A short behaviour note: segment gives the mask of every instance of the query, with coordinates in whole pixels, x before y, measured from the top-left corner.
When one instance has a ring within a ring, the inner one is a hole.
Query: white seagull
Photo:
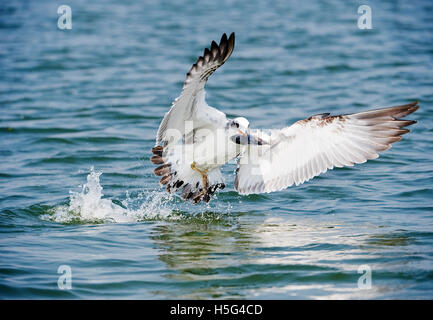
[[[190,69],[186,77],[181,94],[173,103],[170,110],[166,113],[158,129],[155,146],[152,151],[151,163],[161,165],[154,170],[155,175],[162,176],[160,183],[167,186],[168,193],[181,191],[181,198],[195,202],[209,201],[211,196],[218,188],[223,189],[225,186],[220,167],[234,158],[238,158],[234,187],[240,195],[267,193],[282,190],[294,184],[299,185],[324,172],[335,167],[352,166],[378,157],[378,152],[389,149],[392,143],[400,140],[402,135],[410,131],[402,128],[416,123],[416,121],[401,119],[419,109],[418,102],[392,107],[350,114],[332,116],[328,113],[319,114],[296,122],[288,127],[263,131],[258,130],[250,131],[248,120],[242,117],[229,120],[224,113],[208,105],[205,100],[205,84],[210,75],[228,60],[234,49],[235,36],[233,32],[228,38],[224,33],[219,44],[213,41],[211,45]]]

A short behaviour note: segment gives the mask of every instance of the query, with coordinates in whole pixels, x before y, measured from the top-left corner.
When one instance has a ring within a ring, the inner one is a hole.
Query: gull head
[[[236,130],[238,134],[246,135],[248,134],[249,126],[249,122],[246,118],[242,117],[238,117],[234,119],[233,119],[231,124],[232,128]]]
[[[229,134],[232,141],[237,144],[243,145],[247,145],[249,142],[249,122],[246,118],[242,117],[238,117],[230,121],[229,124],[230,128],[229,129]]]

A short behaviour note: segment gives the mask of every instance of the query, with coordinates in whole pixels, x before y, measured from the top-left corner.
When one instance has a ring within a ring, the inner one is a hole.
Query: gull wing
[[[191,68],[187,74],[181,94],[173,103],[171,108],[165,115],[158,129],[156,140],[156,145],[172,143],[174,144],[179,141],[182,137],[187,136],[196,125],[200,125],[203,120],[203,116],[199,121],[193,123],[193,128],[186,128],[185,121],[190,120],[195,120],[196,115],[199,114],[210,117],[204,121],[211,123],[220,122],[225,122],[225,114],[207,105],[204,100],[204,87],[208,78],[218,68],[223,65],[233,52],[235,40],[235,36],[233,32],[228,39],[226,34],[222,35],[219,45],[213,40],[210,49],[206,48],[203,55],[199,57],[197,61]],[[178,133],[176,136],[170,135],[170,129],[174,130]]]
[[[410,104],[346,115],[330,116],[329,113],[313,116],[305,120],[301,120],[288,127],[265,134],[261,132],[255,134],[267,143],[261,146],[255,145],[250,145],[247,153],[239,159],[235,182],[235,188],[241,194],[267,193],[284,189],[294,184],[299,185],[324,172],[335,167],[352,166],[378,157],[379,152],[389,149],[392,143],[400,140],[402,135],[410,131],[402,128],[416,123],[416,121],[400,119],[414,112],[420,107],[415,102]]]

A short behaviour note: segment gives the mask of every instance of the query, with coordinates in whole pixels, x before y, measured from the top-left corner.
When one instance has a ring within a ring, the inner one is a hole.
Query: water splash
[[[56,207],[52,209],[49,213],[42,216],[42,219],[52,221],[63,223],[81,223],[132,222],[159,219],[178,219],[169,206],[171,198],[169,194],[161,191],[143,192],[135,199],[131,199],[128,193],[126,193],[126,199],[119,204],[114,203],[111,199],[103,198],[102,188],[100,181],[101,171],[96,171],[91,167],[90,172],[87,176],[87,183],[83,185],[80,192],[70,191],[69,204]]]

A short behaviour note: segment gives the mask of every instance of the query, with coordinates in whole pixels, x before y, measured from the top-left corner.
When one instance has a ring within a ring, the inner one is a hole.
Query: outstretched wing
[[[233,32],[228,39],[224,33],[221,39],[219,45],[213,40],[210,49],[206,48],[203,55],[199,57],[196,63],[192,66],[187,75],[181,94],[173,103],[171,108],[166,114],[159,127],[156,140],[157,145],[170,141],[170,143],[176,143],[182,136],[186,136],[192,128],[185,128],[185,120],[192,120],[194,116],[197,112],[197,108],[204,107],[210,108],[204,101],[204,87],[209,76],[228,59],[233,52],[235,40],[235,36]],[[177,130],[180,134],[175,142],[172,137],[168,137],[168,129]],[[212,113],[222,113],[212,108]]]
[[[334,167],[352,166],[356,163],[363,163],[370,159],[378,158],[378,152],[389,149],[392,143],[400,140],[402,135],[410,131],[402,128],[416,123],[416,121],[402,120],[403,117],[412,113],[418,109],[418,102],[410,104],[347,115],[331,116],[327,113],[313,116],[305,120],[301,120],[286,128],[279,130],[273,130],[267,135],[262,135],[262,139],[268,143],[261,146],[250,145],[247,154],[240,158],[235,181],[235,188],[240,194],[267,193],[284,189],[294,184],[298,185]]]

